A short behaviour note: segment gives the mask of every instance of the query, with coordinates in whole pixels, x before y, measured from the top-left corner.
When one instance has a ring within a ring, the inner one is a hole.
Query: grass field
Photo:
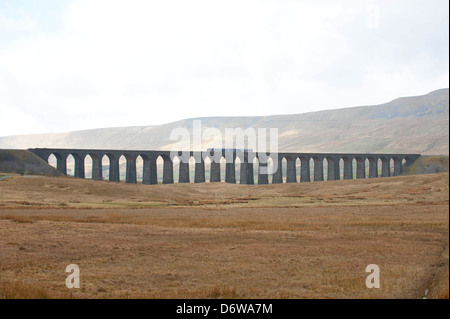
[[[248,185],[212,184],[134,185],[56,177],[11,176],[0,182],[0,298],[422,298],[428,289],[428,298],[448,298],[449,288],[449,177],[447,173],[360,180],[253,186]],[[72,262],[80,266],[81,288],[69,290],[65,285],[65,267]],[[366,267],[369,263],[380,266],[381,289],[369,289],[365,287]]]
[[[422,156],[410,165],[404,167],[403,174],[404,175],[424,174],[429,173],[448,172],[449,164],[449,156]]]

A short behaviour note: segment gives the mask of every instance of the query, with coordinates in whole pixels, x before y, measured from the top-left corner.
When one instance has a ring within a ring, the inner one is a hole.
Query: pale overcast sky
[[[161,124],[185,118],[209,116],[247,116],[298,113],[354,106],[380,104],[401,96],[421,95],[440,88],[449,87],[449,0],[397,0],[375,1],[350,0],[336,1],[238,0],[217,1],[177,0],[152,1],[146,0],[0,0],[0,136],[19,134],[69,131],[92,128]]]

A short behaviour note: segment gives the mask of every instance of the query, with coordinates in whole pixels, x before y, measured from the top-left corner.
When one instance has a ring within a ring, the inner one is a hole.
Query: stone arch
[[[344,159],[342,158],[343,157],[339,158],[339,178],[340,180],[343,179],[344,175],[345,163]]]
[[[75,153],[71,153],[75,160],[75,177],[80,178],[85,178],[85,154],[81,154],[77,153],[73,152]]]
[[[206,174],[209,178],[207,180],[211,183],[217,183],[222,181],[226,177],[222,176],[225,172],[226,162],[223,156],[217,157],[219,156],[215,156],[214,151],[210,151],[209,154],[206,155],[204,160],[205,164],[205,168]],[[222,165],[222,161],[223,159],[223,163]],[[206,181],[206,177],[205,175],[205,179]]]
[[[299,156],[299,159],[301,163],[300,180],[300,182],[310,182],[311,180],[311,174],[310,159],[304,156]]]
[[[189,174],[189,159],[185,162],[182,157],[181,152],[178,152],[178,155],[173,156],[171,160],[172,160],[173,176],[173,182],[176,183],[190,183]]]
[[[286,183],[295,183],[296,181],[296,173],[295,160],[295,156],[294,158],[290,156],[285,156],[287,166],[286,167],[286,179],[285,177]]]
[[[103,171],[105,166],[108,166],[107,171],[108,179],[109,181],[118,182],[120,181],[119,172],[119,160],[116,155],[111,153],[106,153],[102,158]],[[104,165],[106,161],[107,165]]]
[[[212,183],[221,182],[222,178],[222,174],[225,170],[225,162],[224,165],[223,171],[221,167],[222,152],[217,150],[212,149],[208,149],[208,151],[202,154],[202,159],[204,163],[205,177],[205,181]]]
[[[104,154],[101,159],[102,167],[102,179],[104,179],[109,180],[110,176],[110,158],[105,154]]]
[[[204,169],[203,162],[197,163],[194,156],[192,154],[185,163],[182,157],[175,156],[173,159],[174,167],[174,171],[178,163],[178,183],[193,183],[204,182]]]
[[[271,176],[270,176],[273,169],[273,161],[269,153],[265,153],[265,154],[262,153],[257,155],[257,169],[255,169],[255,172],[257,172],[257,178],[258,184],[262,185],[266,185],[270,183],[271,181]],[[254,162],[255,164],[255,159]]]
[[[269,167],[268,171],[272,173],[268,176],[269,183],[273,184],[273,177],[276,169],[281,170],[278,158],[269,157],[268,162],[268,167]]]
[[[255,168],[254,161],[256,157],[254,152],[249,152],[245,154],[245,156],[244,165],[241,165],[241,179],[242,179],[241,183],[249,185],[253,185],[255,180],[255,178],[254,174],[258,172]]]
[[[309,157],[309,163],[310,173],[309,171],[310,177],[310,181],[313,182],[314,180],[314,169],[315,165],[314,164],[314,160],[312,156],[310,159]]]
[[[155,168],[154,170],[156,173],[152,180],[157,183],[168,184],[174,183],[174,165],[172,160],[167,154],[161,153],[157,153],[155,156]]]
[[[84,156],[81,155],[75,152],[71,152],[73,153],[69,153],[66,159],[67,175],[79,178],[83,178],[85,177],[84,168]]]
[[[171,161],[173,176],[173,183],[180,183],[180,180],[181,175],[180,174],[180,169],[186,165],[186,163],[183,163],[184,165],[181,164],[181,158],[177,155],[171,157]],[[164,160],[164,164],[166,164],[166,160]],[[185,183],[184,181],[181,183]]]
[[[355,163],[356,161],[355,167],[355,171],[354,175],[356,178],[357,179],[365,179],[366,177],[365,160],[363,157],[357,156],[354,159]]]
[[[205,183],[206,181],[206,167],[205,162],[203,158],[200,154],[197,154],[194,158],[195,162],[194,167],[194,183]]]
[[[285,156],[283,156],[281,161],[281,165],[282,171],[281,169],[282,175],[282,183],[286,183],[287,171],[287,162],[288,164],[287,157]]]
[[[402,157],[401,160],[401,164],[402,174],[404,170],[407,166],[409,166],[410,165],[410,161],[408,157]]]
[[[66,158],[66,175],[71,177],[75,177],[75,159],[73,155],[72,154],[68,154],[68,155]]]
[[[368,174],[369,178],[377,178],[379,174],[378,170],[379,166],[380,160],[372,156],[369,156],[366,161],[368,169]]]
[[[322,157],[324,158],[321,158],[322,166],[322,181],[327,181],[328,179],[328,161],[326,157]]]
[[[135,160],[135,167],[136,183],[142,183],[143,179],[143,167],[144,161],[143,157],[139,154],[137,154]]]
[[[51,166],[53,166],[56,170],[57,166],[57,160],[56,156],[52,153],[48,156],[47,161],[47,163]]]
[[[242,162],[239,156],[236,156],[234,163],[234,174],[236,183],[240,183],[241,171],[241,164],[244,163]]]
[[[124,181],[125,183],[126,179],[126,175],[127,159],[125,155],[123,154],[119,155],[118,158],[119,180],[120,182]]]
[[[94,180],[102,180],[102,175],[103,177],[102,170],[102,163],[100,155],[96,153],[92,152],[91,152],[87,154],[91,159],[92,163],[90,164],[92,165],[91,170],[91,178]]]
[[[255,156],[252,161],[253,169],[253,180],[254,184],[260,184],[260,179],[259,181],[260,176],[259,171],[260,173],[260,165],[259,158]]]
[[[162,174],[161,172],[162,179],[161,179],[163,184],[173,184],[174,182],[174,166],[173,161],[168,155],[164,154],[159,154],[159,158],[160,156],[163,162],[162,167]]]
[[[193,175],[191,179],[194,183],[205,183],[206,181],[206,175],[205,162],[201,155],[199,154],[193,154],[191,159],[190,160],[190,164],[191,171]]]
[[[367,156],[364,160],[365,174],[366,178],[369,178],[370,166],[370,162]]]
[[[59,156],[59,161],[61,161],[61,156],[57,153],[52,153],[48,156],[47,163],[51,166],[52,166],[56,169],[58,169],[58,158]]]
[[[136,160],[134,156],[126,153],[122,155],[125,157],[126,161],[125,166],[126,164],[125,171],[125,182],[128,183],[136,184],[137,182],[137,175]]]
[[[205,163],[205,174],[209,176],[207,180],[211,183],[215,183],[225,181],[226,161],[224,157],[223,152],[220,150],[209,149],[207,152],[202,154],[202,158]],[[207,179],[205,175],[205,180]]]
[[[278,184],[283,183],[283,172],[284,168],[283,161],[287,162],[283,156],[279,154],[277,158],[275,159],[271,157],[272,163],[272,170],[271,168],[272,174],[272,184]]]
[[[339,179],[339,169],[336,169],[336,164],[334,158],[330,156],[326,156],[324,159],[324,171],[326,171],[326,179],[327,181],[331,181]],[[325,164],[326,161],[326,166]]]
[[[53,154],[53,157],[56,158],[56,169],[65,175],[67,175],[67,155],[59,153],[60,152],[53,152],[47,157],[47,161],[48,163],[50,159]]]
[[[394,176],[394,166],[395,164],[394,159],[392,156],[389,160],[389,176]]]
[[[91,154],[87,154],[84,159],[85,179],[93,179],[93,160]]]
[[[144,165],[144,160],[140,154],[138,154],[134,160],[136,180],[136,183],[142,183],[142,182],[144,178],[144,169],[143,171]]]
[[[136,161],[137,170],[142,172],[136,175],[138,179],[138,176],[142,176],[142,184],[156,184],[158,183],[157,178],[157,171],[156,158],[153,158],[147,154],[143,153],[139,153],[137,158]],[[142,161],[142,169],[141,167],[138,161],[139,157]]]
[[[296,182],[300,182],[301,180],[301,161],[299,157],[296,157],[295,161],[296,173]]]
[[[253,158],[253,153],[243,152],[236,152],[235,156],[235,173],[236,181],[239,181],[240,184],[254,184],[254,180],[253,173],[254,175]]]
[[[234,154],[225,152],[225,182],[228,183],[236,183],[236,166],[234,156]]]
[[[314,182],[318,181],[322,181],[324,180],[324,176],[323,161],[320,157],[316,156],[313,156],[311,159],[314,166],[314,171],[313,169],[314,175]]]
[[[389,159],[386,157],[382,156],[381,158],[380,156],[381,166],[381,177],[389,177],[390,175],[390,170]]]
[[[219,182],[226,182],[226,178],[227,162],[225,157],[223,155],[220,159],[219,167],[220,171],[219,177],[220,176]]]
[[[114,154],[108,153],[109,154],[104,154],[101,159],[102,167],[102,175],[103,179],[108,179],[106,180],[118,182],[119,181],[118,170],[118,160]]]
[[[393,166],[393,176],[398,176],[402,174],[402,161],[400,157],[394,156],[393,158],[392,156]]]
[[[412,164],[413,162],[413,161],[410,157],[406,156],[404,157],[403,158],[402,162],[404,166],[408,166]]]
[[[212,168],[211,166],[212,162],[209,156],[206,156],[204,160],[205,179],[205,182],[211,182],[211,177],[212,171],[211,173]],[[220,166],[220,163],[219,164]],[[220,168],[219,169],[220,171]]]
[[[162,155],[158,155],[156,158],[157,176],[157,182],[159,183],[163,183],[164,167],[164,163],[165,161]]]
[[[382,169],[383,163],[381,158],[377,158],[377,165],[378,171],[377,169],[378,177],[382,177]]]
[[[340,159],[342,159],[343,165],[343,179],[353,179],[353,160],[352,158],[347,156],[344,156]]]

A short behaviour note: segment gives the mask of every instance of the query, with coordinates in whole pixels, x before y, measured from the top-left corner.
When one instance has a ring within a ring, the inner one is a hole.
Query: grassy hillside
[[[279,151],[326,152],[364,152],[381,153],[408,152],[429,155],[449,155],[449,89],[441,89],[422,96],[400,98],[381,105],[356,107],[301,114],[279,115],[256,117],[217,117],[199,118],[202,122],[202,128],[217,128],[224,134],[226,128],[279,128]],[[192,130],[192,118],[163,125],[98,129],[56,134],[47,134],[0,137],[0,148],[30,148],[39,147],[125,149],[162,149],[169,150],[174,141],[170,141],[170,134],[173,129],[181,127]]]
[[[405,166],[405,168],[403,171],[403,175],[424,174],[437,173],[444,172],[448,172],[449,164],[449,156],[422,156],[409,166]]]
[[[34,154],[28,151],[24,150],[0,150],[0,177],[6,173],[26,174],[35,175],[39,175],[58,176],[63,175],[55,169],[44,161]]]

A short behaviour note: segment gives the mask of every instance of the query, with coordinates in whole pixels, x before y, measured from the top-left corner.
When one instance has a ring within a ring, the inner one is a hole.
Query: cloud
[[[39,124],[36,120],[22,110],[15,108],[13,108],[9,105],[5,105],[2,103],[0,103],[0,136],[4,136],[24,134],[30,134],[41,131],[43,130],[43,126]]]
[[[445,2],[405,1],[351,1],[213,1],[131,1],[72,0],[61,15],[60,29],[19,38],[0,47],[0,100],[4,107],[19,110],[38,123],[40,129],[51,132],[100,127],[157,124],[195,116],[244,115],[259,115],[306,112],[315,110],[385,102],[398,96],[422,94],[448,85],[448,60],[448,32],[448,11],[444,12]]]
[[[38,30],[38,25],[36,21],[28,14],[24,14],[17,18],[10,18],[6,16],[0,12],[0,31],[4,32],[5,31],[9,32],[16,31],[27,31],[32,32]]]

